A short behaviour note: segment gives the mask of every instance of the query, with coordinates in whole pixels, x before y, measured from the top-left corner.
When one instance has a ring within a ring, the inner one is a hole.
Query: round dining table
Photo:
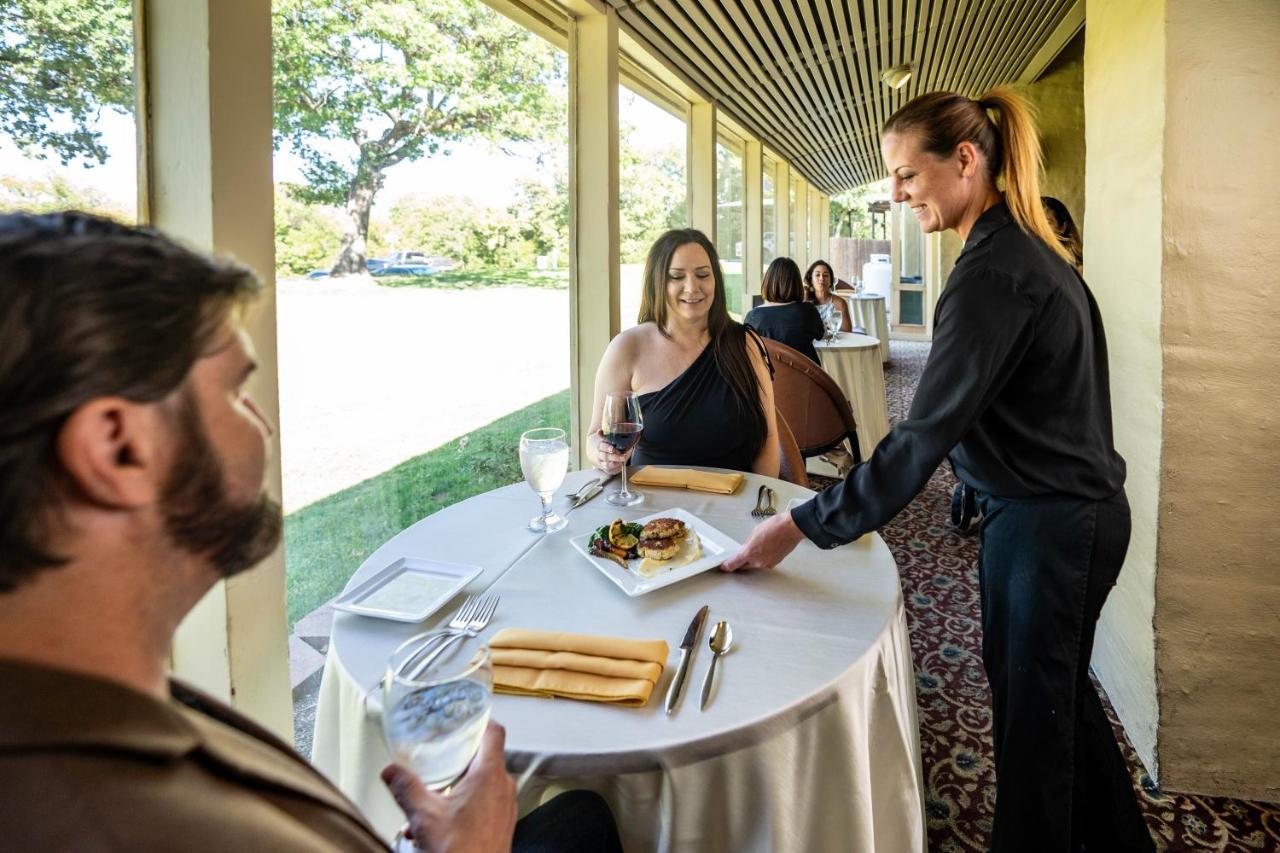
[[[922,851],[926,843],[913,668],[897,568],[885,543],[875,533],[830,551],[805,541],[775,569],[725,574],[715,568],[631,599],[569,541],[615,518],[633,520],[678,506],[740,543],[761,520],[751,515],[761,485],[774,490],[778,512],[814,496],[812,490],[750,473],[731,496],[646,486],[641,505],[617,509],[604,499],[618,484],[570,514],[564,530],[539,536],[525,527],[539,502],[523,482],[467,499],[415,523],[377,549],[351,577],[349,589],[402,556],[475,564],[482,571],[462,592],[498,594],[501,602],[481,639],[508,627],[668,641],[671,656],[646,706],[633,708],[564,699],[495,695],[492,716],[506,727],[507,765],[515,772],[534,766],[519,799],[522,814],[558,790],[591,789],[605,796],[627,851]],[[443,625],[462,600],[457,597],[422,623],[408,624],[337,612],[319,694],[312,761],[352,799],[388,839],[405,820],[377,777],[389,758],[381,733],[380,677],[390,652],[410,635]],[[688,624],[703,604],[711,608],[699,647],[695,647],[682,702],[670,716],[662,708]],[[712,656],[706,642],[721,619],[732,626],[733,647],[720,659],[708,707],[699,708],[699,691]],[[599,472],[570,472],[554,502],[565,513],[568,496]]]
[[[814,341],[814,345],[823,367],[844,393],[851,405],[856,427],[862,459],[867,459],[876,446],[889,430],[886,393],[882,363],[879,356],[879,339],[870,336],[856,333],[840,332],[834,338]]]
[[[882,363],[887,363],[890,359],[889,336],[886,301],[886,297],[878,294],[868,294],[843,291],[834,291],[835,295],[841,297],[846,304],[851,320],[851,325],[861,327],[866,333],[879,341],[880,354]]]

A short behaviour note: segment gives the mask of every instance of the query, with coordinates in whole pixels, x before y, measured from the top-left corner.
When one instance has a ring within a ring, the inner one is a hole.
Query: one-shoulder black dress
[[[716,467],[751,472],[758,450],[751,437],[750,421],[717,365],[712,346],[708,344],[691,366],[666,386],[658,390],[638,395],[644,422],[642,437],[631,459],[631,465],[661,464]]]

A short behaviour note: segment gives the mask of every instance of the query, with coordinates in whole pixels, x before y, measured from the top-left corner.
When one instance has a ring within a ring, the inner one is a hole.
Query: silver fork
[[[436,643],[465,630],[472,620],[480,606],[481,600],[478,596],[470,595],[465,599],[446,626],[418,634],[404,641],[398,649],[416,642],[419,648],[402,665],[402,670],[412,665],[423,654],[432,648]],[[371,694],[382,687],[383,681],[381,677],[371,688],[366,693]]]
[[[762,510],[761,517],[770,517],[776,515],[776,493],[770,488],[766,486],[764,488],[765,494],[768,500],[768,505],[766,509]]]
[[[499,595],[490,595],[480,600],[478,608],[466,627],[462,630],[449,635],[409,672],[409,679],[417,678],[455,642],[463,638],[473,638],[486,628],[491,620],[500,600]]]
[[[750,513],[751,516],[757,518],[764,518],[771,514],[766,503],[766,494],[768,490],[767,486],[761,485],[758,492],[756,506]]]

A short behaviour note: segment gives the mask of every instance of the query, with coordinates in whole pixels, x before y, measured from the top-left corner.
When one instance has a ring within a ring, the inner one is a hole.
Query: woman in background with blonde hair
[[[761,524],[725,569],[776,566],[805,536],[822,547],[836,547],[884,525],[909,502],[948,456],[959,479],[976,491],[983,516],[979,560],[984,661],[992,693],[997,794],[991,847],[997,851],[1153,851],[1125,763],[1088,674],[1096,621],[1122,566],[1130,535],[1130,514],[1124,491],[1125,465],[1113,444],[1106,344],[1099,309],[1045,215],[1039,191],[1040,145],[1029,110],[1019,95],[999,88],[976,100],[952,92],[917,96],[890,117],[881,132],[881,152],[893,182],[893,200],[909,206],[925,233],[953,229],[965,243],[937,306],[932,350],[908,414],[844,480],[801,506]]]

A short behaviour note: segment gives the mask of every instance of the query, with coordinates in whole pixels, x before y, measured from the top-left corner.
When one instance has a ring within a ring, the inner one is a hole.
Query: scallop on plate
[[[613,541],[631,545],[629,535],[638,541],[628,550],[635,555],[629,558],[593,555],[593,540],[598,540],[600,531],[596,530],[570,539],[572,546],[626,594],[635,597],[670,585],[718,566],[742,547],[739,543],[706,522],[683,509],[672,508],[627,523],[613,531]],[[679,525],[658,524],[653,527],[668,526],[667,530],[650,530],[654,533],[678,533],[674,535],[640,541],[639,532],[651,522],[664,522],[669,519],[683,524],[683,535],[678,535]]]

